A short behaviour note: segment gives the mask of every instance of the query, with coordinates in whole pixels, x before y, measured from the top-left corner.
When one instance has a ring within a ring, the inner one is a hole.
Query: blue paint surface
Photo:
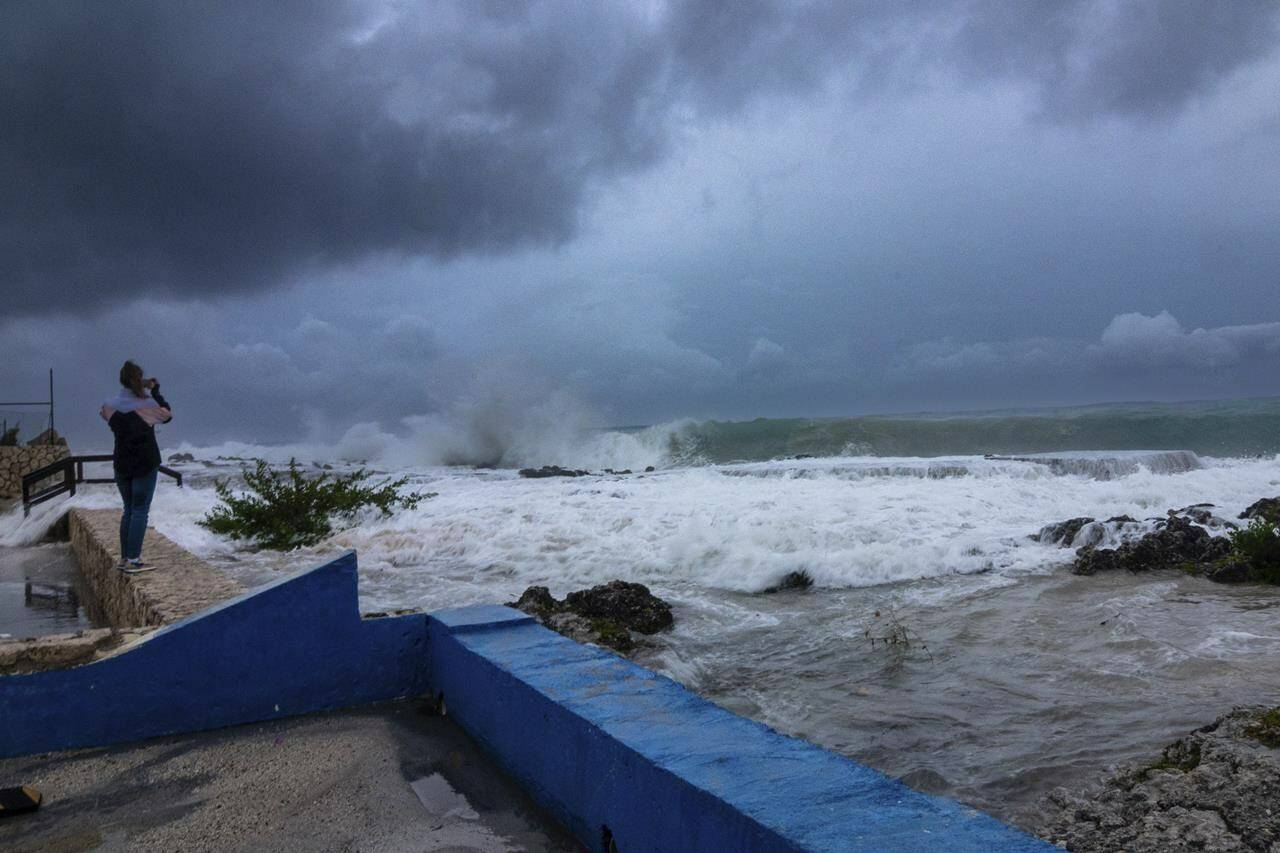
[[[0,757],[107,744],[233,725],[432,692],[443,694],[451,715],[538,800],[590,847],[602,850],[606,826],[620,850],[635,851],[1046,851],[1056,849],[959,803],[914,791],[876,771],[723,710],[661,676],[595,647],[580,645],[543,628],[526,615],[500,606],[482,606],[367,620],[359,617],[355,554],[347,553],[326,565],[292,576],[154,632],[148,639],[111,658],[71,669],[0,677]]]
[[[426,690],[426,615],[420,614],[362,620],[358,611],[356,556],[350,551],[331,562],[284,579],[157,630],[137,646],[110,658],[70,669],[0,677],[0,757],[78,747],[95,746],[220,727],[421,694]]]
[[[984,851],[1045,851],[1057,849],[955,801],[920,793],[865,766],[733,714],[694,695],[672,681],[604,651],[568,640],[517,614],[502,615],[489,608],[462,608],[433,616],[428,627],[432,690],[443,694],[451,716],[542,803],[592,849],[601,849],[606,825],[619,850],[628,851]]]

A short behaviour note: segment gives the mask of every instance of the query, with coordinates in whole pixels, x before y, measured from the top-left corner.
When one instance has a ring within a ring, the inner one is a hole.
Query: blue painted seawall
[[[593,850],[605,850],[607,836],[623,851],[1032,851],[1056,849],[959,803],[917,792],[869,768],[730,713],[692,694],[673,681],[595,647],[581,645],[537,625],[530,617],[505,607],[482,606],[374,619],[359,617],[355,555],[347,552],[334,561],[290,577],[165,627],[113,657],[71,669],[0,677],[0,757],[111,744],[431,693],[443,697],[451,717],[533,796]]]
[[[973,809],[947,799],[920,793],[867,767],[724,710],[666,678],[602,650],[571,641],[540,626],[524,614],[502,607],[474,607],[436,612],[428,624],[432,689],[442,693],[450,715],[539,801],[592,849],[603,849],[603,839],[610,836],[621,851],[1044,851],[1057,849]]]
[[[111,657],[76,668],[0,677],[0,757],[124,742],[170,734],[198,731],[421,694],[427,689],[425,666],[426,616],[422,614],[362,620],[358,611],[356,556],[350,551],[331,562],[281,580],[157,630],[134,647]]]

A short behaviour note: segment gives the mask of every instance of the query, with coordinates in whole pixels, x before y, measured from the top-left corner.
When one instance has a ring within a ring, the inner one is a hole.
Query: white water
[[[268,578],[267,569],[302,567],[340,549],[357,549],[362,569],[362,591],[368,607],[441,606],[514,597],[529,584],[546,584],[556,593],[621,576],[687,596],[693,589],[755,591],[769,586],[790,571],[806,571],[820,587],[856,587],[947,575],[985,573],[986,583],[1001,584],[1024,574],[1048,571],[1070,559],[1069,551],[1027,540],[1045,524],[1078,515],[1154,517],[1168,509],[1204,501],[1219,504],[1219,515],[1230,518],[1259,497],[1280,493],[1280,460],[1203,460],[1201,468],[1157,474],[1136,463],[1134,473],[1105,480],[1077,474],[1056,475],[1043,463],[957,457],[944,460],[857,458],[673,469],[638,475],[526,480],[511,472],[458,469],[406,469],[418,490],[439,492],[438,497],[388,518],[369,516],[318,547],[292,555],[258,555],[209,533],[194,523],[216,500],[203,466],[185,466],[191,485],[181,491],[164,483],[153,508],[152,524],[188,549],[213,559],[250,584]],[[0,518],[0,546],[36,542],[60,508],[55,502],[38,507],[25,524],[18,509]],[[104,488],[87,490],[74,502],[88,506],[115,506],[115,494]]]

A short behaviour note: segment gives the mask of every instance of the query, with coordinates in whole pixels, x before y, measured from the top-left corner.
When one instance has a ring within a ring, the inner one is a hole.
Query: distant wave
[[[947,479],[961,477],[1005,477],[1033,479],[1049,476],[1083,476],[1099,480],[1109,480],[1144,471],[1154,474],[1175,474],[1199,469],[1204,466],[1197,454],[1189,451],[1093,451],[1019,456],[954,457],[944,458],[882,458],[871,457],[780,461],[728,464],[718,469],[727,476],[798,479],[834,478],[848,480],[881,478]]]
[[[1280,399],[1212,403],[1094,406],[1033,412],[804,419],[757,419],[753,421],[684,423],[669,432],[667,461],[671,464],[719,464],[810,457],[926,457],[982,455],[1020,456],[1068,451],[1098,451],[1187,450],[1207,457],[1247,457],[1280,453]],[[1086,460],[1065,464],[1088,466]]]
[[[453,465],[507,468],[559,465],[592,470],[688,467],[810,458],[882,457],[899,459],[990,455],[1028,459],[1034,454],[1052,454],[1054,458],[1038,460],[1058,473],[1082,473],[1104,478],[1131,473],[1140,465],[1156,472],[1187,470],[1186,459],[1149,457],[1141,463],[1116,456],[1117,452],[1180,451],[1217,458],[1267,456],[1280,453],[1280,399],[1242,400],[1211,403],[1109,405],[1020,412],[723,421],[683,419],[651,426],[601,429],[591,425],[595,417],[568,395],[554,393],[532,398],[512,395],[461,404],[444,413],[406,418],[400,431],[392,433],[375,423],[355,424],[335,443],[261,447],[232,443],[207,448],[179,447],[198,456],[262,456],[272,460],[363,461],[386,469]],[[925,477],[957,475],[936,461]],[[1111,453],[1106,461],[1089,460],[1087,451]]]

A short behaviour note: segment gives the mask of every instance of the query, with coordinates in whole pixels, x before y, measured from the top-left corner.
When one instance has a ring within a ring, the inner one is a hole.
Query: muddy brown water
[[[729,594],[705,606],[684,609],[668,645],[648,661],[720,705],[869,764],[922,790],[943,793],[1033,831],[1040,822],[1041,799],[1053,788],[1094,781],[1119,762],[1150,762],[1169,741],[1242,703],[1280,704],[1280,589],[1256,586],[1224,586],[1170,572],[1080,577],[1062,571],[994,586],[980,578],[952,578],[854,590],[789,592],[769,596]],[[892,636],[894,623],[905,628],[910,645],[872,642],[871,637]]]

